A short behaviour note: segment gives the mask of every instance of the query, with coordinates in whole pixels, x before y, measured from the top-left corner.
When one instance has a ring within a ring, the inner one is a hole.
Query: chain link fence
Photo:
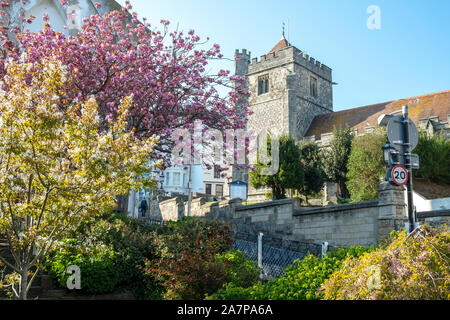
[[[281,239],[268,236],[240,233],[236,233],[234,245],[236,250],[241,250],[249,260],[257,261],[258,265],[261,270],[261,277],[265,279],[277,278],[284,275],[284,271],[288,266],[293,265],[296,260],[305,258],[308,254],[319,255],[325,254],[328,247],[326,245]]]

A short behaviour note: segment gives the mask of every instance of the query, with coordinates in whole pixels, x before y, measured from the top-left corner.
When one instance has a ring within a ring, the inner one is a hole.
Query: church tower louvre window
[[[311,76],[310,81],[310,95],[316,98],[318,95],[317,83],[317,79],[316,78]]]
[[[269,75],[263,75],[258,78],[258,95],[264,94],[269,92],[270,90],[269,79]]]

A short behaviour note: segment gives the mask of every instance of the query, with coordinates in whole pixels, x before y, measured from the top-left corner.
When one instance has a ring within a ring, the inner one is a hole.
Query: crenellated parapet
[[[266,55],[262,55],[259,59],[255,57],[251,61],[249,68],[249,73],[255,73],[259,72],[264,69],[267,69],[273,67],[278,67],[285,64],[292,63],[296,63],[302,66],[308,70],[327,80],[331,82],[332,80],[332,69],[318,61],[304,52],[292,46],[285,48],[280,50],[276,52],[272,52]]]

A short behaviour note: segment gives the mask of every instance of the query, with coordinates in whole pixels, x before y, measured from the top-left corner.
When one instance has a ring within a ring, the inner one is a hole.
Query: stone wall
[[[177,221],[183,218],[184,216],[184,202],[179,198],[174,198],[164,201],[160,202],[159,205],[161,216],[161,218],[165,221]]]
[[[266,236],[279,239],[320,244],[327,241],[330,246],[367,245],[378,244],[381,239],[388,237],[393,230],[403,229],[407,220],[406,207],[403,195],[405,187],[400,187],[384,182],[379,186],[379,200],[373,201],[323,207],[301,207],[299,199],[290,199],[267,202],[250,205],[243,205],[239,199],[208,203],[202,197],[192,201],[191,208],[192,216],[219,220],[231,224],[235,233],[255,235],[261,232]],[[161,212],[164,220],[178,220],[185,216],[187,211],[187,203],[177,199],[173,199],[160,203]],[[422,223],[427,223],[435,226],[450,223],[450,211],[440,212],[422,213],[418,216]]]
[[[424,212],[417,213],[417,217],[421,224],[426,224],[432,227],[439,227],[445,225],[449,230],[450,228],[450,210],[440,210],[436,211]]]
[[[339,205],[335,206],[296,210],[294,213],[295,220],[293,236],[295,240],[317,243],[328,242],[333,246],[341,246],[358,244],[361,245],[368,245],[378,243],[378,218],[379,210],[378,201],[370,201],[360,203]]]

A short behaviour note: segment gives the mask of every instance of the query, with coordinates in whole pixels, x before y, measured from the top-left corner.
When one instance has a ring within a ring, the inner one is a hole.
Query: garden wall
[[[191,201],[191,216],[220,220],[231,224],[235,233],[257,234],[261,232],[268,236],[288,240],[316,243],[328,242],[332,246],[357,245],[365,245],[376,244],[383,238],[388,236],[392,231],[404,228],[407,219],[404,195],[404,187],[394,186],[388,183],[382,183],[378,189],[379,200],[357,203],[319,207],[301,207],[299,199],[288,199],[248,205],[243,205],[240,199],[236,199],[212,203],[207,203],[203,197]],[[160,210],[164,220],[178,220],[187,214],[187,203],[177,199],[173,199],[160,203]],[[448,222],[448,217],[433,216],[427,218],[429,223],[432,218],[436,225]]]

